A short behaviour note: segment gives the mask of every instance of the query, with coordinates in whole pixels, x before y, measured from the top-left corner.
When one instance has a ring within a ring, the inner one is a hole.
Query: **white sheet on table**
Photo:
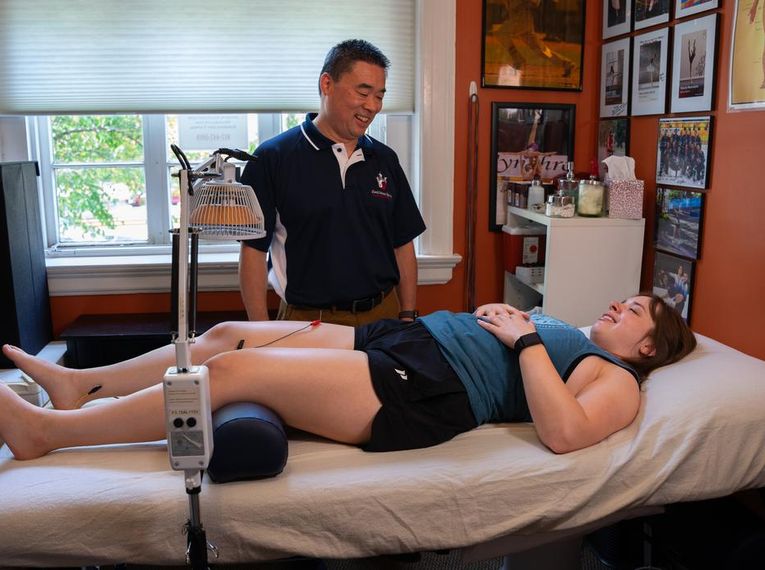
[[[220,548],[222,564],[303,555],[333,558],[350,558],[384,553],[452,548],[479,543],[511,533],[529,534],[580,526],[625,508],[708,498],[765,484],[765,363],[701,336],[699,349],[682,362],[657,371],[645,384],[638,421],[594,447],[557,457],[540,443],[531,424],[485,426],[438,446],[423,450],[375,454],[322,440],[302,438],[291,439],[289,460],[283,475],[268,480],[217,485],[206,482],[201,496],[201,514],[209,539]],[[185,542],[180,530],[189,515],[182,474],[169,470],[164,442],[139,445],[109,446],[60,451],[34,461],[20,462],[10,459],[6,447],[0,453],[0,559],[6,565],[80,565],[112,562],[182,564]]]

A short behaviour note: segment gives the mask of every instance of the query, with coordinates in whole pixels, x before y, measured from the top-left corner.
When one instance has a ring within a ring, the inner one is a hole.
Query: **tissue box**
[[[608,183],[608,191],[609,217],[614,218],[639,219],[643,217],[643,204],[644,180],[610,180]]]

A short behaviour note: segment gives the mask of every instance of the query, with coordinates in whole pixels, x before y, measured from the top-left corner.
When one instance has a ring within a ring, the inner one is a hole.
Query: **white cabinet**
[[[543,312],[577,326],[589,326],[606,310],[609,301],[623,299],[639,292],[645,219],[636,220],[600,217],[551,218],[541,214],[509,206],[507,223],[502,230],[509,233],[512,227],[528,226],[532,222],[546,227],[544,283],[529,286],[517,280],[512,273],[505,273],[505,301],[512,305],[520,299],[534,299],[535,291],[541,296]]]

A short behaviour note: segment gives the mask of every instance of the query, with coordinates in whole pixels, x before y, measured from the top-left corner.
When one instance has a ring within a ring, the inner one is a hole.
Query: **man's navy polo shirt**
[[[398,284],[399,274],[394,249],[407,244],[426,229],[404,173],[393,150],[368,136],[359,137],[357,148],[364,156],[346,168],[344,178],[338,159],[333,155],[340,147],[321,134],[312,122],[316,114],[309,114],[304,123],[262,143],[255,154],[257,160],[248,163],[240,180],[253,187],[265,217],[266,238],[243,242],[261,251],[271,251],[272,268],[268,279],[279,295],[289,304],[320,307],[369,297]]]

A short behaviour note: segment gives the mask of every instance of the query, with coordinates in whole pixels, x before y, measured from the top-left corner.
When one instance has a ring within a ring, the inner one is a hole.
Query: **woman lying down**
[[[615,303],[592,325],[590,341],[577,329],[548,317],[528,314],[503,303],[483,305],[473,314],[438,311],[411,323],[386,320],[357,328],[322,323],[317,326],[292,322],[229,322],[212,327],[191,346],[193,363],[209,366],[212,410],[233,402],[252,401],[274,410],[289,426],[371,451],[388,451],[432,446],[488,422],[533,422],[540,440],[555,453],[564,453],[593,445],[632,422],[639,409],[639,383],[653,369],[679,360],[695,347],[695,338],[678,313],[656,296],[639,296]],[[167,368],[176,363],[172,344],[121,363],[83,370],[68,369],[39,359],[7,344],[2,352],[46,390],[55,409],[35,407],[16,395],[9,387],[0,385],[0,433],[17,459],[33,459],[61,447],[151,441],[165,438],[166,430],[161,381]],[[93,398],[120,397],[98,406],[79,407]]]

